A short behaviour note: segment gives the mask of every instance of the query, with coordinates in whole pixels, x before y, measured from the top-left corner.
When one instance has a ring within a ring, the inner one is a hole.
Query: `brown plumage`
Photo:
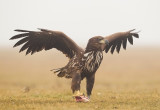
[[[91,94],[95,79],[95,74],[100,65],[103,58],[103,51],[105,50],[106,53],[110,50],[113,55],[114,50],[116,49],[119,54],[122,45],[125,50],[127,45],[127,39],[132,45],[133,43],[133,37],[139,38],[139,37],[138,33],[132,32],[134,30],[132,30],[125,32],[119,32],[105,37],[99,36],[92,37],[88,42],[87,46],[84,50],[78,46],[75,42],[62,32],[43,29],[38,29],[41,30],[36,32],[37,31],[18,30],[14,30],[23,33],[13,36],[10,40],[21,38],[14,46],[15,47],[23,44],[23,45],[19,52],[26,50],[26,55],[30,53],[31,53],[31,55],[36,52],[38,52],[44,49],[44,50],[48,50],[54,48],[64,53],[70,59],[67,65],[61,68],[57,69],[55,69],[55,73],[56,73],[58,77],[72,78],[72,82],[71,87],[73,93],[80,90],[80,84],[81,82],[85,77],[87,82],[86,87],[88,98]]]
[[[111,47],[111,51],[112,55],[115,49],[116,47],[116,51],[119,53],[121,48],[121,44],[125,50],[127,45],[127,39],[132,46],[133,44],[133,37],[138,38],[139,38],[138,32],[136,33],[130,33],[136,29],[132,29],[134,30],[130,30],[126,32],[121,32],[115,33],[111,35],[105,37],[105,39],[107,39],[109,43],[109,44],[110,45],[106,46],[105,51],[107,53]]]

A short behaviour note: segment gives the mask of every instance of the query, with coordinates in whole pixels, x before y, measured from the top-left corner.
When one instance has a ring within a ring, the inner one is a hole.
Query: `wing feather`
[[[139,35],[136,33],[132,33],[133,36],[137,38],[139,38]]]
[[[32,47],[31,46],[29,47],[28,48],[26,52],[26,55],[30,53],[31,51],[32,53]]]
[[[112,55],[116,47],[116,44],[112,45],[111,50]]]
[[[107,47],[106,45],[105,52],[108,53],[109,49],[110,51],[111,45],[108,45]]]
[[[36,52],[38,52],[44,49],[44,50],[48,50],[54,48],[55,48],[60,51],[67,55],[70,59],[71,58],[76,54],[81,54],[84,50],[79,47],[75,42],[62,32],[58,31],[53,31],[45,29],[38,29],[41,31],[34,31],[22,30],[18,29],[14,31],[22,32],[23,33],[14,36],[9,39],[11,40],[21,38],[14,46],[15,47],[24,44],[20,50],[19,52],[21,52],[25,50],[27,50],[26,53],[26,55],[30,53],[33,54]]]
[[[127,38],[124,38],[123,41],[123,47],[126,51],[127,42]]]
[[[30,45],[28,41],[27,43],[25,43],[22,47],[19,52],[21,52],[27,49],[29,46]]]
[[[132,36],[130,36],[129,35],[128,40],[131,45],[133,45],[133,40]]]
[[[22,33],[24,34],[19,34],[12,37],[9,39],[11,40],[19,38],[24,37],[29,35],[29,33]]]
[[[28,37],[26,37],[22,39],[17,42],[14,46],[15,47],[20,45],[28,41]]]
[[[121,46],[122,40],[118,42],[116,48],[117,52],[119,53]]]
[[[107,45],[106,44],[105,49],[106,54],[109,50],[111,46],[111,50],[110,50],[113,55],[115,49],[116,47],[116,49],[119,54],[121,47],[122,44],[123,46],[123,48],[126,49],[127,43],[127,38],[129,42],[129,43],[133,45],[133,37],[138,38],[139,38],[138,32],[136,33],[131,31],[134,31],[135,29],[131,30],[125,32],[121,32],[115,33],[111,35],[105,37],[106,41],[107,39],[109,43],[109,45]]]

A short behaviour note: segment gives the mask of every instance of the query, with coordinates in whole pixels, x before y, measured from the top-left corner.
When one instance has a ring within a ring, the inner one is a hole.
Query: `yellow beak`
[[[104,44],[105,44],[105,40],[103,39],[104,40],[100,40],[99,43]]]

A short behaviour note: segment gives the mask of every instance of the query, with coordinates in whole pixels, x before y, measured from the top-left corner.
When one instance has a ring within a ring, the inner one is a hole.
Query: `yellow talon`
[[[73,97],[85,95],[82,93],[78,90],[79,91],[75,91],[75,95],[74,93]]]

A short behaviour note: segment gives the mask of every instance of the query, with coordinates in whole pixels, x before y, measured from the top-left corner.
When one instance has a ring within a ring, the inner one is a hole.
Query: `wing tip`
[[[16,29],[13,31],[22,32],[26,31],[27,30]]]
[[[38,30],[48,32],[52,31],[52,30],[40,28],[37,28]]]
[[[136,30],[137,29],[133,29],[127,32],[129,32],[130,33],[136,38],[139,38],[139,34],[137,34],[141,32],[141,30],[139,30],[139,31],[131,33],[132,31]]]
[[[28,32],[33,32],[35,31],[24,30],[20,29],[16,29],[13,31],[20,32],[25,32],[30,33]]]
[[[135,38],[139,38],[139,34],[137,33],[132,33],[132,34]]]
[[[132,29],[128,31],[126,31],[130,33],[136,30],[137,29]],[[133,33],[137,33],[137,35],[140,31],[141,33],[141,30],[138,31]]]
[[[15,38],[12,37],[8,40],[13,40]]]
[[[13,47],[13,48],[18,46],[16,45],[16,43]]]
[[[137,29],[132,29],[128,31],[129,33],[136,30]]]

